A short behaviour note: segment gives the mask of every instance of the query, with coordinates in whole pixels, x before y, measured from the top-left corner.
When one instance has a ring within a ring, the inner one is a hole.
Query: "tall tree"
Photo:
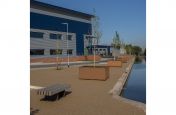
[[[99,27],[100,23],[99,22],[100,18],[96,15],[96,13],[95,9],[93,9],[94,17],[92,20],[92,30],[93,34],[92,32],[93,36],[97,37],[96,38],[96,42],[98,42],[95,44],[99,44],[100,40],[102,36],[102,33]]]
[[[113,38],[113,43],[112,44],[114,48],[120,49],[121,43],[119,35],[117,31],[116,30],[115,35]]]

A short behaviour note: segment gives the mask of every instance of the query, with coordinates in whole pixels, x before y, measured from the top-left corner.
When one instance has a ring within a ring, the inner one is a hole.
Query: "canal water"
[[[139,63],[135,63],[132,68],[131,72],[125,85],[123,90],[122,91],[121,96],[122,96],[129,99],[137,101],[144,103],[146,103],[146,65],[145,61],[143,61]]]

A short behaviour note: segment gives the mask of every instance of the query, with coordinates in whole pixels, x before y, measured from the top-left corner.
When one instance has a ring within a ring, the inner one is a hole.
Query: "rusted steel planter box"
[[[123,58],[118,58],[117,61],[121,61],[123,63],[127,63],[129,61]]]
[[[120,61],[108,61],[107,64],[107,66],[112,67],[122,67],[122,62]]]
[[[128,62],[130,59],[131,58],[133,57],[129,55],[122,55],[124,56],[120,56],[119,59],[125,62]]]
[[[32,63],[40,62],[47,63],[52,63],[57,62],[57,58],[52,57],[54,58],[50,57],[46,57],[44,58],[31,58],[30,61]],[[69,61],[71,62],[80,61],[93,61],[94,60],[94,56],[93,55],[90,55],[86,56],[81,56],[69,57]],[[68,58],[67,57],[61,58],[59,56],[58,60],[63,62],[67,62],[68,60]],[[95,61],[100,61],[101,59],[102,58],[98,55],[95,56]]]
[[[129,57],[121,57],[117,59],[117,61],[121,61],[123,63],[127,63],[129,59]]]
[[[88,61],[93,61],[94,60],[94,56],[92,55],[87,55],[89,56],[85,56],[85,60]],[[95,56],[95,61],[100,61],[101,59],[102,58],[98,55]]]
[[[92,66],[81,66],[83,67],[79,67],[79,79],[95,80],[107,80],[109,77],[109,68],[106,66],[94,66],[96,67]]]

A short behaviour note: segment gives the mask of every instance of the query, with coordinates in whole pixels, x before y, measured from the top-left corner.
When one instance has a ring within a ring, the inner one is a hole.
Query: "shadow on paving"
[[[30,115],[34,115],[40,111],[41,110],[37,109],[30,108]]]

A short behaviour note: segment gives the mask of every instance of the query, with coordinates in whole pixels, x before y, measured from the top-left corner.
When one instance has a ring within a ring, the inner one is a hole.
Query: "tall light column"
[[[58,36],[57,37],[57,42],[56,46],[57,50],[56,48],[57,61],[57,68],[55,69],[59,70],[59,69],[58,65],[59,67],[58,62],[58,56],[59,58],[58,54],[59,56],[58,52],[59,54],[58,50],[59,46],[58,47],[59,43]]]
[[[69,58],[68,45],[69,45],[68,42],[68,23],[61,23],[65,25],[66,25],[67,29],[66,40],[67,38],[67,50],[68,62],[67,60],[68,64],[67,62],[68,69],[69,67]]]

